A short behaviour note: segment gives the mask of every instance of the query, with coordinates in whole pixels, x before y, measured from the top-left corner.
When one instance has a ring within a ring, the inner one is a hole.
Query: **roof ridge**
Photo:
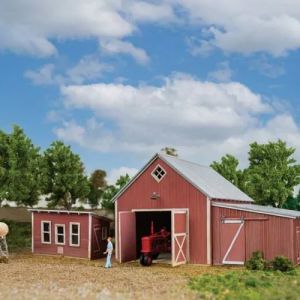
[[[162,153],[158,153],[158,156],[165,156],[175,159],[180,160],[184,162],[192,164],[203,167],[207,168],[212,169],[211,167],[200,164],[195,162],[189,161],[180,157],[166,154]]]

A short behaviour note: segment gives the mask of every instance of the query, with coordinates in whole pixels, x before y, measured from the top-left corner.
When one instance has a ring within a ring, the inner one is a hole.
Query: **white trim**
[[[169,212],[175,211],[177,213],[184,213],[190,209],[185,208],[181,208],[179,209],[133,209],[130,211],[135,212],[144,212],[159,211],[171,211]]]
[[[239,234],[242,229],[243,225],[244,227],[244,222],[241,221],[240,224],[241,222],[240,228],[239,226],[238,230],[235,235],[226,253],[222,261],[223,264],[242,264],[243,266],[244,262],[237,262],[239,261],[234,262],[230,261],[226,261],[227,258]]]
[[[223,222],[223,224],[240,224],[244,221],[240,220],[226,220],[226,218]]]
[[[255,208],[252,209],[240,207],[234,207],[229,205],[231,204],[224,204],[213,202],[212,201],[212,206],[217,207],[225,208],[230,209],[242,211],[253,212],[253,213],[269,215],[277,216],[286,218],[295,219],[300,218],[300,216],[298,217],[294,216],[290,216],[279,214],[269,212],[265,211],[264,212],[256,210],[255,209]],[[240,205],[245,205],[245,203],[244,203]],[[256,204],[250,204],[254,206]],[[236,205],[238,205],[237,203]],[[250,205],[249,203],[248,205]]]
[[[91,252],[92,238],[92,234],[91,236],[92,232],[92,216],[90,213],[88,221],[89,222],[88,235],[88,258],[91,259]]]
[[[119,247],[118,238],[119,240],[118,225],[118,212],[117,205],[118,201],[115,201],[115,257],[118,261],[119,257],[119,252],[118,254]]]
[[[122,248],[121,245],[121,221],[120,223],[121,217],[121,213],[123,212],[119,212],[119,240],[120,244],[118,245],[120,245],[119,250],[119,259],[120,257],[119,261],[120,263],[122,262],[121,249]]]
[[[55,224],[55,244],[58,245],[65,245],[66,241],[65,238],[66,240],[65,224]],[[59,243],[58,240],[58,235],[62,235],[63,234],[58,234],[58,230],[56,229],[59,227],[63,227],[64,229],[63,238],[64,236],[64,243]]]
[[[80,237],[81,239],[80,232],[80,228],[81,230],[80,223],[76,222],[70,222],[69,225],[69,246],[76,247],[80,247],[81,242]],[[72,241],[72,235],[77,235],[78,237],[78,244],[73,244]],[[77,234],[72,232],[72,225],[77,225],[78,227],[78,232]]]
[[[207,231],[207,264],[211,265],[211,203],[209,198],[207,197]]]
[[[32,242],[31,249],[33,254],[34,252],[34,214],[31,214],[32,229]]]
[[[151,173],[152,177],[158,182],[159,182],[165,177],[167,173],[165,169],[159,164],[158,163]],[[164,173],[164,175],[159,174],[162,176],[160,179],[154,174],[155,172],[159,167]]]
[[[41,221],[41,243],[44,244],[51,244],[52,240],[52,225],[51,221]],[[43,225],[44,223],[48,223],[49,225],[49,232],[45,231],[47,232],[44,231],[44,227]],[[45,242],[44,239],[44,233],[48,233],[49,233],[49,242]]]

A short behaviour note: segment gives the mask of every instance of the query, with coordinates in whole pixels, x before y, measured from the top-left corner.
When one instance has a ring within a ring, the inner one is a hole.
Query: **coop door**
[[[187,263],[188,259],[188,247],[189,243],[188,238],[188,212],[186,211],[172,211],[172,265],[175,266]]]
[[[245,261],[245,240],[244,221],[238,219],[235,220],[226,220],[222,221],[221,225],[220,238],[221,246],[222,264],[228,264],[243,265]]]
[[[93,225],[92,242],[92,247],[93,255],[97,255],[97,254],[101,253],[101,239],[100,235],[101,229],[101,225],[99,224],[95,224]]]
[[[136,258],[136,219],[135,212],[120,212],[119,215],[119,232],[120,254],[120,263],[123,263],[137,259]]]

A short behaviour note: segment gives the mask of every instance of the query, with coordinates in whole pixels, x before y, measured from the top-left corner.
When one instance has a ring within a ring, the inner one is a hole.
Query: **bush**
[[[247,261],[245,263],[246,268],[249,270],[264,270],[266,266],[266,262],[267,263],[264,259],[263,254],[261,251],[255,251],[254,253],[253,251],[251,258]]]
[[[282,272],[286,272],[291,271],[295,269],[291,260],[288,258],[282,255],[278,256],[277,255],[273,261],[272,260],[273,268],[276,272],[278,270]]]

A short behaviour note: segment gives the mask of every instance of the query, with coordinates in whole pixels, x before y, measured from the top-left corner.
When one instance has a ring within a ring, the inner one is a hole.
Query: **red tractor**
[[[141,255],[140,259],[140,263],[144,266],[149,266],[151,265],[153,260],[157,259],[160,253],[170,253],[171,251],[171,241],[170,239],[171,233],[166,230],[166,228],[162,228],[159,232],[155,233],[154,232],[154,228],[153,221],[151,221],[151,234],[150,236],[142,237],[141,241],[142,245]]]

